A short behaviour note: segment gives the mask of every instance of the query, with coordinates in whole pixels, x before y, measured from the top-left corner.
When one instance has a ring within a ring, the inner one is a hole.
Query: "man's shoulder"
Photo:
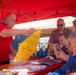
[[[58,31],[58,29],[55,29],[51,32],[53,33],[57,33]]]
[[[65,28],[65,31],[71,31],[72,33],[72,30],[68,28]]]
[[[0,26],[4,26],[4,24],[0,22]]]
[[[0,25],[0,31],[4,29],[5,28],[7,27],[3,24],[1,22]]]
[[[1,23],[0,21],[0,25],[4,25]]]
[[[76,55],[72,56],[70,56],[69,61],[73,61],[72,60],[74,61],[75,58],[76,60]]]

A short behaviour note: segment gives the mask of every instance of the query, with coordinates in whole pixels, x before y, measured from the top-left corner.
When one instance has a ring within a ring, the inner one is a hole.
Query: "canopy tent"
[[[0,0],[0,18],[2,18],[4,14],[8,12],[12,12],[16,14],[17,16],[17,23],[20,23],[32,21],[45,19],[52,18],[60,17],[67,16],[75,16],[76,14],[76,0]]]

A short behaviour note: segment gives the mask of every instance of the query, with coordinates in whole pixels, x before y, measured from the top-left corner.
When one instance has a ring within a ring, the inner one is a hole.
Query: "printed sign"
[[[32,34],[19,45],[17,54],[15,58],[14,59],[15,62],[27,62],[31,55],[36,51],[38,43],[38,39],[39,39],[42,32],[42,30],[38,30]]]

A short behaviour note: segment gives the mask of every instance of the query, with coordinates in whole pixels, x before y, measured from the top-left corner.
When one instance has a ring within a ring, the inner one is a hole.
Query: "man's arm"
[[[5,37],[12,36],[16,36],[20,35],[24,34],[22,35],[28,34],[29,35],[33,33],[35,31],[37,31],[33,28],[31,28],[27,30],[14,29],[4,29],[0,32],[0,36]]]
[[[53,49],[54,49],[55,55],[57,59],[62,59],[62,60],[67,61],[69,59],[69,55],[67,55],[59,48],[58,44],[55,44],[53,45]],[[57,49],[59,49],[57,50]],[[58,51],[59,50],[59,51]]]

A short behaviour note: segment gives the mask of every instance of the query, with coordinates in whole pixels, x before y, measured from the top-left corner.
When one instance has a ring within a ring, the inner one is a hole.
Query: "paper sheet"
[[[38,30],[32,34],[19,45],[17,54],[15,58],[14,59],[15,62],[27,62],[31,55],[36,51],[38,43],[38,39],[39,39],[42,32],[42,30]]]

